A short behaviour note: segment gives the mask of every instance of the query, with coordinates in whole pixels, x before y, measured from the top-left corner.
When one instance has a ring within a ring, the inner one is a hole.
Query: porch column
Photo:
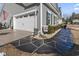
[[[42,3],[40,3],[40,34],[43,34],[42,29]]]

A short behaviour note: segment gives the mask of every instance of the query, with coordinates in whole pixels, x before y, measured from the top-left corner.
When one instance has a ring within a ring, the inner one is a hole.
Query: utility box
[[[48,26],[43,26],[43,30],[42,28],[44,34],[46,34],[48,31]]]
[[[34,35],[37,35],[38,33],[38,29],[36,28],[34,28]]]

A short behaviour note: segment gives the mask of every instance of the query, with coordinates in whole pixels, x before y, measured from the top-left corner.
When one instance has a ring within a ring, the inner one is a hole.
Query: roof
[[[29,8],[36,5],[39,5],[39,3],[15,3],[18,5],[24,8],[25,9]]]

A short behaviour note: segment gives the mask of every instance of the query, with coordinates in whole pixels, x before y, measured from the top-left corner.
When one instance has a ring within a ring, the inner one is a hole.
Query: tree
[[[75,14],[75,12],[73,12],[71,18],[73,21]]]
[[[0,29],[2,29],[2,23],[0,21]]]

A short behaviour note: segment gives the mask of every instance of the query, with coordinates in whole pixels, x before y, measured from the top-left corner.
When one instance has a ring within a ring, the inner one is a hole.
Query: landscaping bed
[[[40,35],[42,34],[39,34],[32,37],[35,39],[49,39],[57,34],[61,29],[62,28],[64,28],[64,24],[60,24],[55,26],[49,25],[48,26],[48,32],[44,33],[46,32],[42,32],[45,34]]]

